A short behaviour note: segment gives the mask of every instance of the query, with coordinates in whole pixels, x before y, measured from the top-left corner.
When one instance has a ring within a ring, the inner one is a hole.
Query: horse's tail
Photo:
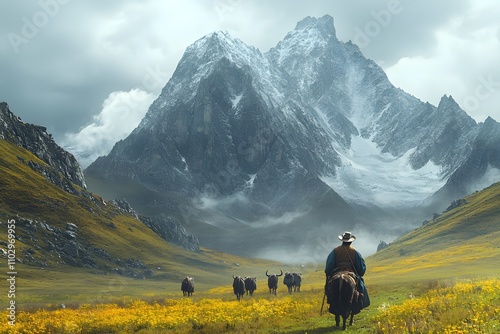
[[[343,295],[342,294],[342,290],[344,279],[344,274],[341,274],[340,277],[342,279],[339,279],[339,296]]]

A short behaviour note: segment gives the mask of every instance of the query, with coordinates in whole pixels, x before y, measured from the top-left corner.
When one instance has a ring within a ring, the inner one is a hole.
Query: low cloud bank
[[[101,112],[93,117],[93,121],[82,129],[77,133],[67,133],[64,138],[61,146],[74,155],[84,169],[93,162],[100,156],[108,154],[116,142],[125,138],[136,128],[144,116],[155,97],[154,95],[145,91],[138,89],[133,89],[127,92],[123,91],[112,92],[103,103]]]

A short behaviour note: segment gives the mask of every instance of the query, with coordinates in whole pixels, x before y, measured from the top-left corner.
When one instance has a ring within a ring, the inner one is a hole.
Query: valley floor
[[[15,325],[11,326],[7,321],[0,323],[0,333],[226,333],[329,333],[341,331],[334,327],[334,317],[327,312],[327,304],[323,304],[323,273],[321,267],[304,268],[302,292],[287,293],[281,279],[276,297],[269,294],[265,278],[259,278],[257,291],[251,296],[245,296],[239,303],[232,292],[231,279],[218,286],[200,285],[192,297],[181,297],[180,284],[161,280],[137,280],[91,274],[44,272],[37,280],[29,279],[35,269],[25,268],[26,276],[18,281],[18,308],[15,312]],[[349,333],[497,333],[500,328],[500,280],[496,278],[456,278],[427,280],[421,277],[415,281],[373,278],[366,276],[372,304],[355,317],[354,325],[348,328]],[[7,319],[9,314],[8,310],[2,318]]]

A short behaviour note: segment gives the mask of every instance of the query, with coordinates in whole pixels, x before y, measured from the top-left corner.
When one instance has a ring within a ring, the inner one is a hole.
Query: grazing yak
[[[354,315],[360,312],[360,306],[363,300],[363,294],[359,293],[356,288],[356,281],[353,273],[346,271],[341,271],[330,277],[325,287],[325,293],[328,298],[328,302],[330,305],[329,312],[335,315],[336,326],[338,327],[340,323],[340,317],[343,318],[342,330],[346,330],[346,319],[350,316],[349,326],[352,325]]]
[[[283,274],[284,273],[280,270],[281,273],[279,275],[273,274],[269,275],[267,269],[266,271],[266,275],[268,278],[268,282],[269,292],[272,294],[276,295],[276,291],[278,286],[278,277],[282,276]]]
[[[194,278],[188,276],[182,280],[181,289],[183,293],[183,296],[191,296],[194,291]]]
[[[252,295],[253,295],[253,292],[257,289],[257,285],[256,282],[257,278],[255,277],[245,277],[244,281],[245,285],[246,293]]]
[[[292,273],[293,277],[293,281],[294,291],[299,292],[300,292],[301,283],[302,279],[301,277],[301,273]]]
[[[300,292],[301,281],[302,281],[301,277],[301,273],[292,273],[286,272],[284,277],[283,282],[287,287],[289,293],[292,293],[292,290],[296,292]]]
[[[244,278],[243,278],[240,276],[234,276],[233,274],[233,290],[235,295],[236,295],[238,301],[245,293],[245,283]]]
[[[292,273],[286,272],[283,281],[284,285],[286,285],[288,289],[288,293],[291,295],[294,284],[294,277]]]

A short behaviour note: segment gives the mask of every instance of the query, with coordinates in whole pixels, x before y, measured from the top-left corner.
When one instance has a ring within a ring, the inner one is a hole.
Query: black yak
[[[287,287],[288,289],[288,293],[292,294],[292,290],[294,285],[294,277],[292,273],[286,272],[284,277],[283,282]]]
[[[253,295],[253,292],[257,289],[257,285],[256,282],[257,278],[255,277],[247,277],[244,279],[245,285],[245,287],[247,294]]]
[[[233,274],[233,287],[234,293],[236,296],[238,301],[245,293],[245,283],[244,279],[240,276],[234,276]]]
[[[292,274],[294,278],[293,283],[294,291],[299,292],[300,292],[301,283],[302,279],[301,277],[301,273],[292,273]]]
[[[182,280],[181,289],[183,293],[183,296],[191,296],[194,291],[194,278],[188,276]]]
[[[269,271],[266,271],[266,275],[268,278],[268,282],[269,292],[272,294],[276,295],[276,291],[278,286],[278,277],[282,276],[283,274],[283,273],[280,269],[280,275],[273,274],[269,275],[268,272]]]

